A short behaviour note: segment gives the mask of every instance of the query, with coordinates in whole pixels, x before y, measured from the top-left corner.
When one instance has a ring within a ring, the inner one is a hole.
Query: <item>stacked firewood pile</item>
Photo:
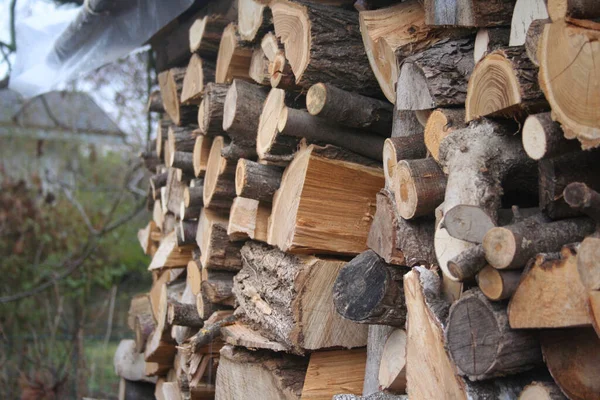
[[[600,5],[593,0],[439,0],[373,1],[240,0],[210,3],[185,29],[190,32],[186,66],[171,65],[159,74],[160,89],[149,102],[150,110],[162,113],[153,150],[142,154],[150,171],[149,205],[154,217],[139,233],[140,245],[152,258],[149,268],[154,281],[150,291],[131,300],[130,321],[136,341],[123,342],[115,360],[123,380],[123,397],[136,392],[142,378],[153,383],[156,399],[358,399],[474,399],[600,399],[600,235],[595,227],[600,217],[600,164],[596,148],[600,143],[600,27]]]

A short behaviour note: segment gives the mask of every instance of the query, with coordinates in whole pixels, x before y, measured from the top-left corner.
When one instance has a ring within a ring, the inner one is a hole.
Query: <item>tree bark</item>
[[[426,23],[429,25],[452,26],[477,27],[487,27],[508,25],[511,20],[515,0],[503,0],[490,2],[483,0],[453,0],[449,2],[445,2],[440,0],[425,0]]]
[[[230,209],[235,193],[235,174],[236,166],[234,162],[222,156],[222,151],[228,144],[222,136],[214,137],[207,163],[207,167],[205,175],[203,197],[204,208],[219,210],[225,212]]]
[[[200,132],[204,135],[211,136],[223,135],[223,116],[225,99],[230,85],[224,84],[219,84],[210,82],[206,86],[203,98],[198,110],[198,124]]]
[[[379,370],[384,351],[385,344],[388,338],[396,329],[393,327],[385,325],[369,325],[369,329],[367,343],[367,357],[363,390],[363,396],[369,396],[378,392],[379,390]]]
[[[550,112],[531,115],[525,120],[522,133],[523,146],[529,157],[535,160],[539,160],[556,157],[568,153],[577,151],[580,148],[579,141],[567,140],[560,125],[552,120]]]
[[[203,206],[203,186],[199,186],[195,187],[187,187],[184,191],[184,203],[186,207],[190,207]]]
[[[477,275],[477,282],[480,289],[487,298],[493,301],[498,301],[508,299],[512,297],[516,291],[523,271],[518,270],[498,270],[488,265],[487,264]]]
[[[233,287],[233,274],[225,271],[214,271],[209,274],[208,280],[203,280],[201,287],[202,293],[213,303],[233,306],[234,300],[232,291]]]
[[[274,195],[281,183],[283,172],[282,168],[275,166],[264,165],[250,160],[240,159],[237,164],[236,171],[236,176],[235,183],[237,196],[257,200],[262,202],[271,203]]]
[[[174,301],[168,303],[167,318],[169,325],[176,325],[196,328],[200,328],[204,325],[204,321],[200,318],[195,304],[185,304]]]
[[[257,38],[261,38],[270,29],[272,29],[272,16],[269,7],[254,0],[240,0],[238,3],[238,30],[241,40],[248,42],[255,42]]]
[[[196,240],[201,252],[201,264],[204,269],[213,269],[231,271],[237,271],[241,269],[242,263],[240,253],[241,243],[230,242],[227,233],[227,228],[228,222],[227,217],[205,208],[201,212],[196,236]]]
[[[394,177],[396,184],[394,188],[394,194],[400,216],[405,219],[411,219],[429,215],[433,215],[434,211],[444,200],[444,196],[446,188],[446,176],[433,158],[425,158],[417,160],[403,160],[399,162],[395,168]]]
[[[479,29],[475,39],[473,55],[475,64],[479,62],[485,55],[499,49],[509,45],[510,29],[503,27],[499,27],[495,28],[489,28]]]
[[[550,18],[554,21],[556,21],[567,18],[580,19],[586,19],[590,20],[600,18],[600,8],[597,2],[592,0],[548,0],[548,11]]]
[[[382,153],[384,173],[386,180],[386,187],[394,191],[398,186],[398,180],[395,175],[396,165],[402,160],[411,160],[425,158],[427,151],[424,145],[422,133],[416,133],[410,136],[393,137],[385,140]]]
[[[530,60],[535,66],[539,67],[539,61],[537,55],[539,44],[545,25],[551,22],[550,19],[537,19],[531,22],[526,35],[525,44],[526,53]]]
[[[189,176],[193,176],[194,172],[193,159],[193,153],[180,151],[176,151],[171,154],[171,158],[169,162],[169,167],[180,169],[182,172],[182,177],[185,173]]]
[[[468,280],[476,276],[487,264],[485,257],[485,253],[481,244],[468,248],[450,260],[448,262],[448,271],[451,277],[461,282]]]
[[[596,223],[600,223],[600,194],[586,185],[585,183],[577,182],[573,182],[568,185],[563,192],[563,196],[565,201],[570,207],[591,217]]]

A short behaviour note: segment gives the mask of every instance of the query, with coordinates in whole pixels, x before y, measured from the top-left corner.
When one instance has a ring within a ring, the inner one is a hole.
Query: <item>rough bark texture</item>
[[[167,315],[168,324],[173,325],[186,326],[188,327],[199,328],[203,326],[204,322],[199,316],[195,304],[185,304],[175,301],[171,301],[168,306]]]
[[[377,194],[377,206],[375,215],[373,219],[367,240],[367,246],[381,257],[387,263],[397,265],[405,265],[405,258],[403,253],[400,248],[400,244],[398,238],[399,225],[397,213],[394,209],[394,205],[390,197],[381,192]]]
[[[395,175],[396,165],[402,160],[407,160],[420,159],[425,157],[427,153],[427,149],[425,148],[422,133],[417,133],[410,136],[393,137],[385,140],[383,151],[383,165],[386,182],[386,187],[392,190],[398,187],[398,180]]]
[[[182,127],[170,126],[168,132],[168,143],[171,148],[171,152],[181,151],[182,152],[193,152],[195,141],[197,135],[195,131],[197,127],[194,125],[187,125],[189,126]]]
[[[390,103],[343,90],[336,87],[328,83],[319,83],[312,86],[307,93],[306,105],[310,114],[319,116],[336,122],[342,125],[350,127],[363,129],[377,133],[386,137],[390,136],[392,128],[393,107]]]
[[[260,164],[251,160],[239,159],[236,170],[236,194],[241,197],[253,199],[260,201],[271,203],[275,192],[280,186],[283,170],[279,167]]]
[[[477,274],[476,279],[479,287],[483,294],[489,299],[493,301],[498,301],[508,299],[512,297],[516,291],[521,277],[521,271],[517,270],[510,270],[506,271],[498,270],[488,265]]]
[[[482,245],[477,245],[467,249],[449,261],[448,262],[448,270],[452,277],[461,282],[472,278],[488,264],[485,258],[485,253]]]
[[[198,111],[198,124],[200,132],[205,135],[212,136],[216,136],[223,133],[223,114],[225,99],[228,91],[229,85],[225,84],[219,84],[210,82],[206,86],[204,96]]]
[[[573,182],[568,185],[563,192],[564,199],[567,204],[574,209],[587,215],[593,219],[596,223],[600,223],[600,194],[585,184],[580,182]]]
[[[539,67],[539,61],[537,55],[539,44],[545,25],[551,22],[550,19],[537,19],[532,22],[528,29],[525,41],[525,45],[526,53],[530,60],[534,65]]]
[[[485,55],[498,49],[509,45],[510,29],[503,27],[495,28],[479,29],[475,39],[474,52],[473,54],[475,63],[479,62]]]
[[[451,306],[448,318],[448,324],[445,334],[449,351],[461,374],[472,380],[483,380],[499,376],[511,375],[535,368],[542,361],[539,343],[534,332],[511,330],[509,324],[505,306],[500,303],[493,303],[488,300],[479,289],[471,289],[462,295],[460,299]]]
[[[468,79],[474,67],[473,51],[474,47],[474,39],[468,38],[466,39],[451,40],[447,39],[422,52],[407,58],[403,63],[400,72],[397,85],[397,92],[396,107],[400,110],[425,110],[440,107],[456,106],[464,104],[466,100]]]
[[[418,119],[415,112],[410,110],[398,110],[397,107],[394,107],[393,115],[392,138],[399,137],[405,137],[416,136],[420,135],[424,132],[424,128]]]
[[[229,143],[223,136],[218,136],[213,141],[207,165],[205,176],[203,197],[204,207],[209,209],[218,210],[221,212],[226,212],[230,209],[235,193],[235,174],[236,166],[233,160],[223,157],[222,152],[228,148]]]
[[[233,274],[225,271],[212,271],[208,280],[203,281],[201,285],[201,291],[212,303],[223,304],[233,306],[234,301],[232,292],[233,286]]]
[[[447,178],[437,163],[433,158],[425,158],[416,160],[403,160],[399,162],[395,169],[394,176],[397,185],[394,189],[395,198],[400,216],[405,219],[411,219],[429,215],[433,215],[434,211],[444,200]]]
[[[433,0],[425,0],[424,5],[426,12],[426,24],[431,25],[477,27],[501,26],[510,24],[514,6],[516,0],[497,0],[493,1],[479,0],[453,0],[449,1]]]

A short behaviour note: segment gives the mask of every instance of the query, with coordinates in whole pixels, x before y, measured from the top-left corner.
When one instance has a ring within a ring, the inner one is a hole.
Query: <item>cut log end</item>
[[[312,86],[308,91],[306,97],[306,104],[308,112],[312,115],[317,115],[321,112],[327,101],[327,90],[326,85],[322,83],[319,83]]]
[[[533,382],[526,386],[519,396],[519,400],[565,400],[567,399],[557,386],[552,382]]]
[[[517,239],[512,231],[508,229],[500,227],[496,227],[489,230],[484,237],[483,245],[487,261],[496,268],[501,269],[509,267],[513,260],[517,251]]]

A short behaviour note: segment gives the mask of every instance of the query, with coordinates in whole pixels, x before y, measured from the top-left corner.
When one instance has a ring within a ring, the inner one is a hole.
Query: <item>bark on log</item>
[[[328,150],[311,145],[297,153],[293,161],[284,173],[281,185],[274,197],[268,240],[269,244],[276,245],[284,251],[300,253],[328,253],[353,255],[364,251],[372,216],[374,212],[374,199],[377,191],[385,184],[381,170],[341,160],[334,160],[324,157],[318,152]],[[305,206],[319,201],[320,207]],[[345,193],[353,193],[352,199],[348,198]]]
[[[172,123],[168,115],[163,115],[159,122],[157,127],[156,138],[156,150],[157,154],[160,159],[164,160],[164,152],[165,144],[167,140],[168,136],[168,130]]]
[[[461,282],[466,281],[476,276],[487,264],[485,257],[485,253],[481,244],[468,248],[447,262],[449,272],[452,277]]]
[[[474,68],[473,54],[474,42],[472,38],[452,40],[446,39],[423,51],[407,58],[403,61],[398,77],[396,107],[400,110],[426,110],[440,107],[459,106],[466,102],[468,80]]]
[[[143,353],[145,349],[146,344],[152,332],[155,328],[155,323],[153,317],[151,313],[142,314],[135,317],[134,328],[135,339],[136,347],[136,352]]]
[[[203,206],[203,185],[198,187],[189,187],[185,188],[184,193],[183,200],[185,207],[194,207]]]
[[[369,250],[360,254],[342,268],[338,275],[333,288],[333,299],[337,312],[346,319],[360,323],[386,325],[404,327],[406,320],[406,311],[402,278],[410,269],[403,267],[386,264],[374,251]],[[367,297],[369,301],[365,304]]]
[[[365,56],[358,23],[354,12],[325,5],[298,0],[293,2],[283,1],[275,1],[270,4],[274,19],[275,33],[284,45],[286,55],[296,80],[296,84],[306,89],[319,82],[328,82],[341,89],[354,91],[369,96],[380,94],[379,88]]]
[[[577,138],[581,142],[584,149],[595,147],[600,144],[600,121],[596,111],[600,105],[600,87],[596,78],[597,68],[594,63],[595,46],[600,36],[600,25],[592,23],[586,28],[562,20],[546,25],[540,41],[538,56],[540,65],[539,74],[539,83],[552,109],[554,119],[561,123],[567,139]],[[580,99],[586,99],[583,103]]]
[[[212,138],[207,136],[201,135],[197,135],[194,147],[193,154],[194,175],[197,177],[202,177],[205,175],[208,159],[210,155],[210,151],[212,144]]]
[[[590,20],[600,18],[600,8],[597,2],[592,0],[548,0],[548,13],[551,19],[554,21],[571,18],[576,19],[586,19]]]
[[[227,229],[228,221],[226,217],[208,209],[204,208],[201,213],[198,225],[198,231],[196,235],[196,240],[201,252],[200,261],[204,269],[214,269],[232,271],[238,271],[242,266],[242,261],[240,255],[241,244],[229,241],[227,234]]]
[[[252,55],[252,48],[249,44],[242,41],[239,35],[236,23],[230,23],[224,30],[222,35],[216,62],[215,78],[215,82],[219,84],[225,84],[230,83],[235,79],[239,79],[252,81],[248,74]]]
[[[269,8],[262,4],[254,0],[239,0],[238,5],[238,17],[237,21],[238,25],[238,30],[241,40],[249,42],[254,42],[257,38],[261,38],[270,29],[272,29],[272,16]]]
[[[483,380],[495,377],[520,373],[534,368],[542,362],[541,351],[537,337],[533,332],[512,330],[509,325],[505,304],[490,302],[479,289],[471,289],[463,294],[459,300],[453,304],[449,311],[448,324],[445,333],[448,348],[452,358],[461,374],[472,380]]]
[[[219,312],[217,311],[231,310],[231,305],[222,304],[214,303],[201,291],[196,297],[196,308],[199,315],[201,319],[206,319],[214,313]],[[205,321],[205,325],[209,328],[202,329],[197,336],[202,334],[202,332],[207,330],[211,332],[211,324]],[[218,335],[220,329],[216,331],[215,335],[210,337],[211,340]],[[209,344],[203,342],[203,345]]]
[[[469,80],[465,107],[466,111],[466,121],[471,121],[483,117],[499,117],[523,119],[526,115],[548,110],[548,104],[539,86],[538,79],[538,69],[528,58],[524,47],[507,47],[493,52],[482,59],[475,67]]]
[[[203,199],[204,207],[217,210],[229,210],[235,195],[235,175],[236,165],[231,161],[222,156],[221,152],[226,145],[225,139],[221,136],[214,138],[208,160],[204,183]]]
[[[385,390],[386,392],[401,393],[405,393],[406,389],[406,346],[407,338],[405,330],[401,329],[396,329],[388,338],[385,344],[378,377],[380,390]]]
[[[465,119],[465,113],[464,109],[451,109],[443,108],[432,111],[428,119],[424,131],[424,142],[427,149],[433,158],[437,161],[439,161],[439,148],[444,138],[451,134],[454,130],[466,128]]]
[[[204,57],[212,59],[216,58],[223,31],[228,24],[237,18],[237,1],[229,0],[210,3],[205,10],[206,16],[197,19],[192,25],[189,30],[189,38],[190,52],[199,54]]]
[[[429,25],[452,26],[477,27],[488,27],[508,25],[511,20],[515,0],[503,0],[490,2],[483,0],[453,0],[449,2],[445,2],[441,0],[425,0],[424,4],[426,16],[426,23]]]
[[[367,357],[363,390],[363,396],[369,396],[378,392],[379,390],[379,370],[384,351],[385,344],[389,336],[396,330],[394,327],[383,325],[369,325],[367,344]]]
[[[560,328],[586,326],[590,326],[592,322],[588,309],[588,292],[581,282],[577,270],[577,249],[573,246],[565,246],[562,250],[559,258],[540,254],[524,273],[516,292],[512,298],[508,309],[509,321],[512,328]]]
[[[162,97],[160,91],[161,90],[155,90],[149,95],[147,104],[146,109],[147,112],[157,113],[161,114],[165,113],[165,110],[162,101]]]
[[[180,151],[176,151],[171,153],[171,157],[168,166],[176,169],[181,170],[182,179],[178,181],[185,181],[185,176],[193,176],[194,172],[193,159],[193,153]]]
[[[550,112],[532,115],[527,118],[523,126],[522,137],[524,149],[532,159],[537,160],[556,157],[571,152],[577,151],[580,147],[579,142],[572,140],[567,140],[560,125],[552,120]]]
[[[544,28],[546,24],[550,23],[550,19],[537,19],[532,22],[527,31],[525,43],[524,45],[526,50],[527,55],[532,63],[539,68],[539,61],[537,56],[539,45]]]
[[[159,193],[160,195],[160,188],[165,186],[167,182],[168,173],[167,172],[163,173],[154,175],[149,178],[150,186],[151,187],[154,199],[158,199],[160,198]]]
[[[181,126],[193,122],[196,109],[195,107],[182,105],[180,101],[183,86],[183,82],[185,75],[185,68],[172,68],[172,69],[162,72],[158,76],[158,81],[162,97],[164,108],[173,124]]]
[[[568,185],[563,192],[563,196],[565,201],[570,207],[591,217],[596,223],[600,223],[600,194],[586,185],[585,183],[577,182],[573,182]]]
[[[427,151],[424,145],[422,133],[417,133],[410,136],[393,137],[385,140],[382,154],[384,174],[386,181],[386,187],[391,190],[398,188],[398,180],[395,174],[397,164],[402,160],[412,160],[425,158]]]
[[[200,318],[195,304],[185,304],[174,301],[168,303],[167,316],[167,320],[170,325],[176,325],[196,328],[200,328],[204,325],[204,321]]]
[[[248,198],[268,203],[272,202],[274,193],[279,189],[281,182],[283,171],[280,167],[260,164],[251,160],[241,159],[237,162],[236,171],[235,183],[236,191],[236,196],[241,197]]]
[[[180,219],[179,223],[176,228],[178,245],[180,247],[188,245],[192,245],[196,243],[196,236],[198,221],[192,221]]]
[[[408,400],[408,396],[404,395],[394,395],[383,392],[376,392],[369,395],[361,396],[350,394],[338,394],[333,396],[333,400]],[[364,0],[357,0],[357,3],[362,1]]]
[[[522,272],[518,270],[498,270],[487,264],[477,275],[477,282],[480,289],[487,298],[493,301],[498,301],[511,298],[515,294],[521,278]],[[510,321],[510,310],[509,312],[509,323]]]
[[[229,222],[227,230],[228,235],[231,241],[243,241],[249,239],[266,242],[268,233],[268,220],[271,213],[271,208],[270,204],[261,203],[257,200],[237,196],[234,200],[230,211]]]
[[[171,153],[176,151],[187,152],[192,152],[194,148],[195,141],[197,134],[195,130],[197,127],[193,125],[190,126],[180,127],[173,126],[169,127],[167,135],[167,144],[170,148]]]
[[[403,160],[399,162],[395,168],[394,175],[395,184],[394,191],[395,200],[397,205],[400,216],[405,219],[411,219],[428,215],[433,215],[434,211],[444,200],[444,196],[446,189],[446,176],[433,158],[426,158],[417,160]]]
[[[213,82],[215,78],[215,63],[206,59],[202,59],[196,54],[192,54],[186,70],[186,73],[182,85],[182,89],[180,101],[183,105],[200,104],[204,91],[205,83]]]
[[[332,288],[338,272],[344,265],[343,261],[324,260],[311,256],[298,256],[284,253],[278,250],[256,242],[248,242],[242,249],[243,268],[234,278],[234,292],[239,306],[235,314],[248,326],[267,338],[282,344],[290,351],[301,354],[305,351],[338,346],[348,348],[365,346],[367,337],[367,328],[344,319],[336,314],[332,297]]]
[[[225,99],[230,85],[224,84],[211,83],[207,83],[202,101],[198,109],[198,124],[199,130],[203,135],[214,136],[223,134],[223,115]]]
[[[547,0],[517,0],[513,11],[510,32],[509,46],[521,46],[525,44],[528,30],[531,24],[534,20],[547,19],[548,15],[546,4]]]
[[[234,300],[232,291],[233,287],[233,273],[222,271],[212,271],[207,274],[207,279],[202,281],[201,288],[202,292],[210,302],[218,304],[233,306]]]
[[[397,137],[407,137],[417,135],[421,135],[424,131],[424,125],[420,121],[417,114],[421,111],[402,110],[398,110],[397,107],[394,107],[393,115],[392,138]]]
[[[298,91],[303,88],[298,86],[291,66],[287,59],[283,50],[279,50],[275,55],[273,61],[269,63],[270,81],[271,88],[280,88],[289,91]]]
[[[363,129],[380,134],[385,137],[389,137],[392,129],[393,106],[387,102],[367,97],[340,89],[328,83],[317,83],[308,90],[306,98],[306,105],[307,109],[310,114],[331,120],[347,127]]]
[[[396,99],[395,85],[398,79],[399,66],[404,58],[427,48],[446,37],[454,35],[454,31],[444,30],[444,32],[434,27],[426,26],[425,12],[421,3],[417,0],[410,0],[394,6],[382,9],[370,11],[363,11],[359,12],[360,29],[364,45],[372,70],[385,96],[391,103],[395,103]]]
[[[544,359],[550,373],[561,390],[569,399],[586,400],[597,399],[600,395],[600,382],[596,378],[600,373],[600,340],[593,330],[589,329],[576,329],[546,330],[541,332],[541,342]]]
[[[473,53],[475,65],[486,55],[500,48],[508,46],[509,44],[510,29],[503,27],[498,27],[496,28],[489,28],[479,29],[476,36]]]
[[[526,386],[519,396],[519,400],[567,400],[567,399],[562,392],[558,386],[553,382],[547,382],[541,381],[539,382],[533,382]]]

